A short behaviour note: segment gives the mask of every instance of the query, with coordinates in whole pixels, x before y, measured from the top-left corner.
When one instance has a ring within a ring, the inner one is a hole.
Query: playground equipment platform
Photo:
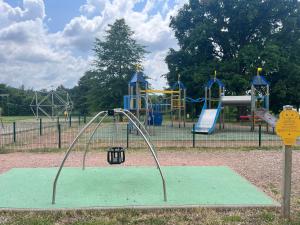
[[[251,96],[249,95],[246,95],[242,96],[221,96],[221,99],[222,105],[247,105],[251,104]]]
[[[58,168],[25,168],[13,169],[1,175],[0,176],[0,187],[1,191],[0,200],[0,210],[9,209],[35,210],[76,209],[85,209],[98,208],[102,209],[117,208],[170,208],[193,207],[214,207],[218,208],[247,207],[279,207],[278,203],[269,197],[245,179],[227,167],[219,166],[216,167],[212,166],[193,167],[187,166],[171,166],[162,168],[166,176],[168,197],[167,201],[163,201],[160,177],[157,174],[157,169],[152,167],[115,167],[87,168],[83,170],[79,168],[64,168],[59,183],[60,187],[57,192],[57,197],[56,204],[51,204],[52,182]]]

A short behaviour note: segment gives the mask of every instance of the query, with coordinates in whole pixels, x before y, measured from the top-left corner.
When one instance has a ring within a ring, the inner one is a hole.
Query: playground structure
[[[48,92],[44,91],[35,91],[35,93],[32,99],[30,106],[31,109],[35,118],[37,119],[41,116],[45,116],[52,120],[53,120],[58,116],[63,113],[66,119],[70,116],[70,115],[73,108],[73,103],[68,92],[64,91],[58,91],[53,89]]]
[[[178,81],[168,90],[154,90],[149,88],[149,84],[141,71],[137,71],[133,76],[128,85],[128,95],[124,96],[124,109],[128,110],[134,113],[139,120],[144,120],[145,126],[152,125],[161,126],[163,121],[163,115],[170,114],[172,127],[177,116],[180,128],[182,121],[185,128],[186,120],[186,103],[199,103],[204,102],[198,121],[195,126],[192,132],[199,133],[210,134],[214,132],[216,124],[219,120],[220,128],[225,128],[225,120],[224,111],[225,107],[237,107],[240,109],[245,109],[250,111],[248,115],[240,115],[240,119],[251,121],[251,131],[255,130],[255,124],[262,121],[266,122],[266,127],[268,132],[269,126],[274,129],[277,120],[278,119],[269,112],[269,84],[265,77],[260,74],[262,69],[258,68],[256,76],[253,77],[251,84],[250,94],[237,96],[225,96],[225,86],[220,79],[216,78],[216,71],[214,77],[207,82],[205,86],[205,94],[204,98],[192,99],[186,96],[186,88],[180,80],[180,76],[178,76]],[[215,83],[218,87],[218,93],[213,93]],[[159,96],[155,94],[163,94]]]
[[[277,120],[269,111],[269,84],[264,76],[261,76],[260,73],[262,69],[258,67],[257,75],[253,77],[251,84],[251,95],[235,96],[225,96],[225,86],[222,81],[216,78],[216,71],[214,78],[210,79],[205,86],[205,99],[203,107],[197,123],[193,132],[200,133],[211,134],[215,129],[216,124],[219,118],[220,124],[220,128],[224,128],[224,109],[226,106],[249,107],[251,108],[251,115],[243,116],[251,120],[251,131],[253,131],[256,123],[258,119],[266,122],[267,126],[274,128]],[[215,98],[212,97],[212,88],[215,83],[218,85],[218,96]],[[212,103],[217,102],[217,105]]]
[[[185,127],[186,119],[186,89],[184,85],[180,80],[180,77],[178,77],[178,81],[172,86],[170,90],[158,90],[149,88],[149,84],[146,80],[143,73],[141,71],[137,71],[133,76],[130,81],[128,85],[128,95],[124,95],[124,109],[128,110],[134,113],[139,120],[141,120],[144,114],[144,123],[146,126],[151,125],[157,126],[161,126],[163,121],[163,115],[169,114],[171,119],[172,127],[175,120],[177,119],[180,128],[182,121]],[[163,94],[159,95],[156,94]]]
[[[91,125],[97,118],[102,117],[96,126],[92,133],[86,146],[83,158],[83,169],[85,169],[85,161],[88,150],[89,145],[95,133],[100,126],[103,120],[108,116],[113,116],[120,114],[126,117],[131,124],[133,124],[143,138],[147,145],[153,157],[160,174],[162,182],[163,189],[164,201],[167,201],[166,185],[165,180],[157,155],[156,151],[153,144],[151,143],[150,136],[145,127],[140,122],[137,117],[134,116],[130,111],[121,109],[111,109],[113,110],[101,111],[95,116],[84,126],[70,145],[61,163],[56,175],[53,183],[52,198],[52,204],[55,204],[56,194],[56,188],[58,179],[60,175],[62,169],[70,153],[74,147],[78,140],[82,135]],[[114,146],[108,150],[107,155],[107,159],[110,164],[122,164],[125,160],[125,153],[123,147],[116,147]]]

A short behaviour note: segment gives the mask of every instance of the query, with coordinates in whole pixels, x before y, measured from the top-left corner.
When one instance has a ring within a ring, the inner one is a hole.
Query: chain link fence
[[[250,122],[235,122],[225,123],[225,125],[217,124],[215,131],[211,134],[196,134],[192,132],[194,123],[190,121],[185,124],[174,123],[173,126],[168,122],[160,126],[148,126],[147,128],[151,136],[151,140],[156,147],[166,147],[189,148],[191,147],[222,148],[259,147],[278,147],[283,144],[272,128],[268,128],[265,124],[257,125],[254,131],[250,131]],[[87,118],[79,119],[71,121],[49,121],[37,120],[28,122],[24,121],[5,123],[0,129],[0,150],[6,152],[36,150],[45,151],[53,149],[67,148],[87,122]],[[121,146],[129,148],[143,148],[146,146],[142,138],[135,129],[131,129],[127,122],[115,122],[108,120],[103,123],[97,130],[91,140],[90,149],[104,148],[114,146]],[[84,149],[90,137],[97,125],[98,120],[90,126],[78,141],[75,149],[80,150]]]

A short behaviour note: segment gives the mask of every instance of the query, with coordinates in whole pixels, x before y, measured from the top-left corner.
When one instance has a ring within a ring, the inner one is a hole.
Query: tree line
[[[176,16],[171,17],[170,27],[174,32],[179,46],[177,50],[171,48],[165,58],[169,71],[165,76],[169,84],[175,83],[179,74],[187,89],[188,96],[196,98],[203,97],[204,93],[203,87],[207,80],[212,76],[214,71],[218,71],[218,77],[226,84],[226,95],[236,95],[245,94],[250,87],[251,78],[255,75],[257,67],[263,67],[263,72],[270,84],[270,107],[275,113],[285,104],[300,105],[300,88],[300,2],[295,0],[228,0],[224,1],[216,0],[205,1],[201,0],[190,0],[178,12]],[[102,39],[96,38],[94,45],[94,60],[90,68],[80,79],[75,87],[68,89],[75,106],[75,113],[88,114],[104,109],[123,106],[123,96],[127,94],[127,85],[135,69],[136,63],[141,65],[147,52],[145,46],[140,45],[133,37],[133,31],[126,23],[124,19],[119,19],[109,26]],[[29,104],[31,100],[30,96],[34,91],[21,88],[14,88],[1,84],[0,89],[0,94],[6,92],[10,94],[9,102],[11,115],[21,115],[30,114]],[[6,112],[5,101],[0,99],[0,106]]]

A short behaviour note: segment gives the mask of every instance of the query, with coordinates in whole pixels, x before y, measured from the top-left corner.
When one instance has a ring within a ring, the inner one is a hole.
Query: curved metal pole
[[[148,137],[149,140],[151,140],[151,137],[147,130],[139,120],[135,117],[133,113],[132,114],[129,110],[125,110],[119,109],[120,110],[127,114],[129,114],[132,118],[133,119],[139,124],[139,128],[142,128],[144,133],[146,133]],[[153,143],[150,143],[152,146],[154,150],[154,152],[156,156],[156,158],[157,156],[158,158],[157,153],[152,144]]]
[[[166,187],[165,180],[164,176],[161,169],[160,164],[153,148],[153,147],[145,135],[139,127],[123,110],[119,109],[115,112],[122,113],[124,115],[131,121],[142,136],[150,149],[150,153],[151,152],[156,163],[158,169],[161,176],[162,181],[163,185],[164,201],[167,201]]]
[[[143,127],[144,132],[146,133],[148,137],[151,137],[146,128],[144,128],[144,127],[140,121],[135,117],[133,113],[132,113],[128,110],[122,110],[122,111],[127,113],[132,117],[133,117],[134,120],[142,127]]]
[[[90,137],[89,136],[88,144],[87,142],[83,158],[83,164],[82,168],[83,170],[85,169],[85,165],[86,157],[89,147],[90,143],[96,132],[99,127],[104,119],[107,117],[107,112],[101,119],[99,123],[98,123],[96,127],[93,131]]]
[[[74,146],[77,142],[80,137],[83,133],[95,120],[98,117],[102,114],[105,113],[107,113],[107,111],[101,111],[90,121],[84,126],[74,140],[69,147],[62,161],[55,178],[53,185],[52,200],[52,204],[55,204],[56,190],[57,181],[58,179],[65,162]]]

